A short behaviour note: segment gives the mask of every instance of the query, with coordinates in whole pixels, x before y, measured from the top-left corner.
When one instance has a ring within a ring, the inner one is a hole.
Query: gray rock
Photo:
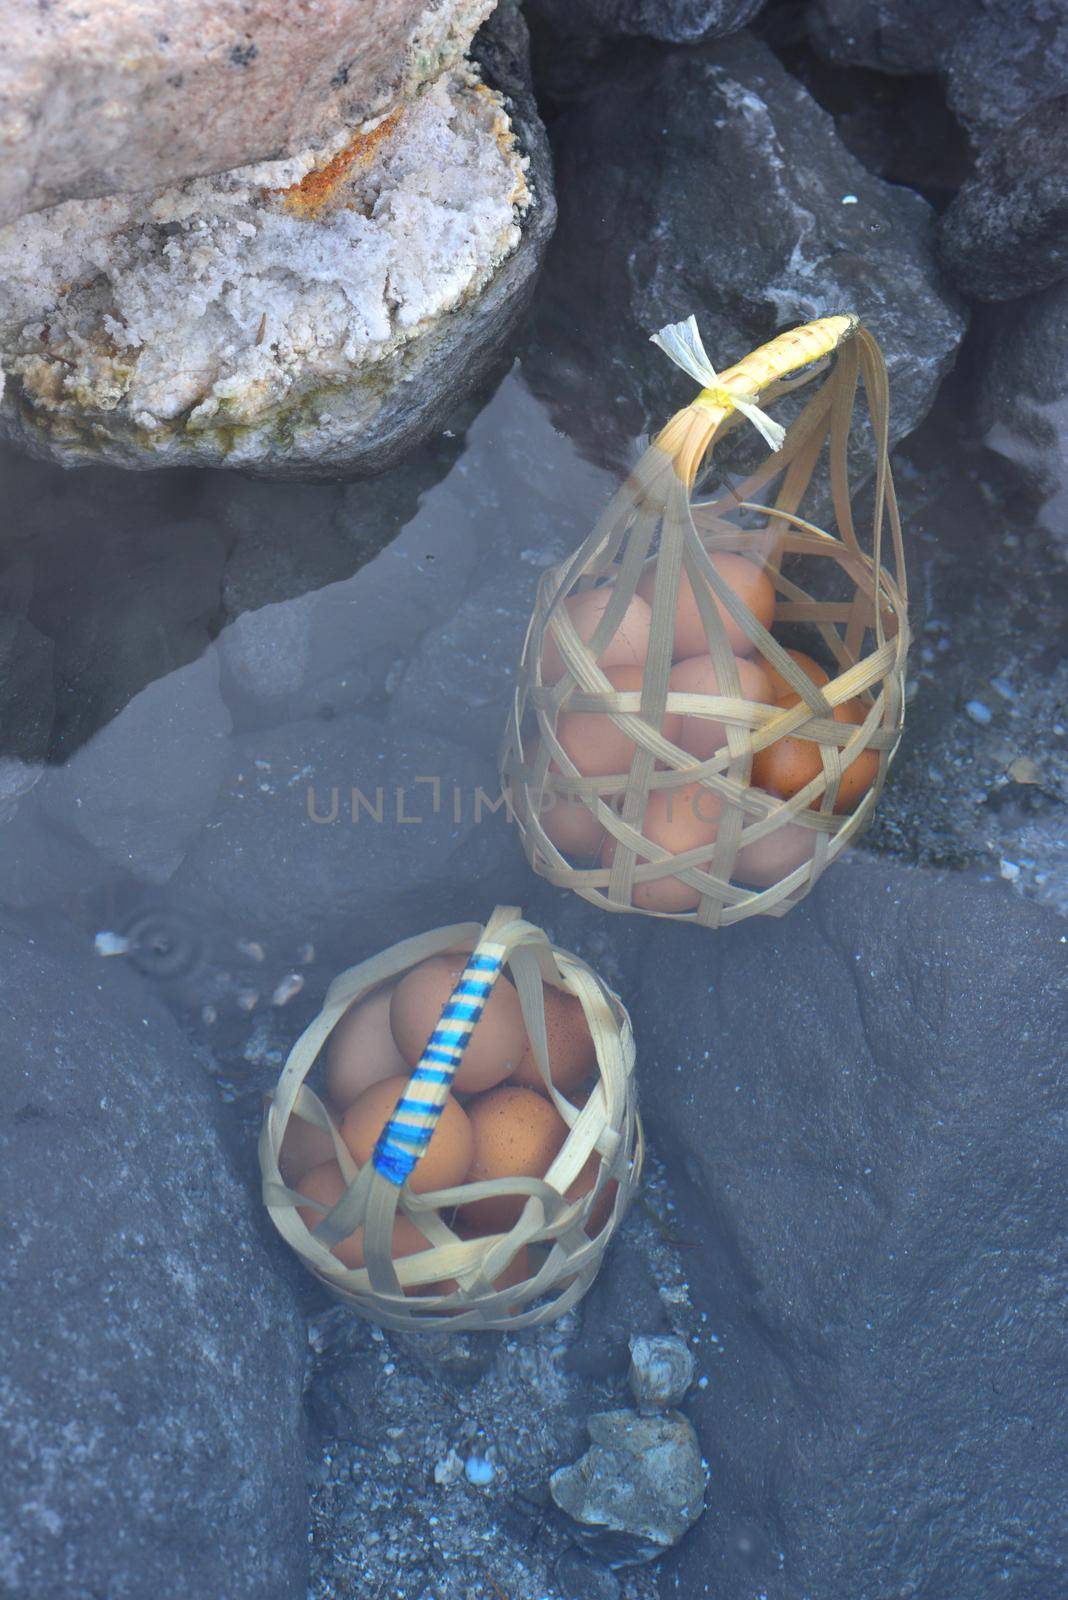
[[[621,0],[540,0],[528,0],[528,10],[539,20],[545,21],[564,35],[641,35],[676,43],[719,37],[743,28],[763,7],[765,0]]]
[[[901,438],[921,420],[952,363],[965,326],[962,308],[941,280],[929,247],[933,213],[920,197],[872,177],[845,149],[828,117],[763,44],[743,33],[714,45],[665,52],[635,45],[553,124],[561,218],[536,316],[527,369],[554,414],[596,459],[623,465],[633,437],[653,431],[693,395],[693,385],[647,339],[663,323],[696,314],[712,362],[724,367],[786,326],[845,309],[855,310],[881,341],[890,370],[893,438]]]
[[[640,1336],[630,1339],[631,1360],[628,1381],[638,1409],[644,1412],[676,1407],[682,1402],[694,1378],[695,1364],[693,1353],[682,1340],[674,1336]]]
[[[175,1599],[193,1593],[225,1600],[303,1600],[307,1558],[301,1399],[305,1329],[262,1241],[257,1199],[233,1177],[217,1128],[215,1092],[166,1011],[118,962],[98,962],[50,925],[20,922],[0,933],[6,991],[0,1018],[3,1106],[0,1136],[5,1235],[0,1421],[5,1467],[0,1492],[0,1585],[27,1600],[107,1594],[110,1600]]]
[[[703,1231],[688,1263],[697,1300],[715,1309],[696,1350],[715,1378],[692,1396],[694,1419],[709,1443],[717,1506],[682,1549],[674,1576],[680,1594],[743,1600],[762,1590],[772,1600],[934,1596],[1059,1593],[1066,1580],[1058,1465],[1066,1367],[1059,1312],[1068,1288],[1060,1245],[1066,1100],[1060,1070],[1068,998],[1063,919],[975,879],[848,860],[826,875],[814,895],[781,922],[752,922],[702,940],[684,928],[653,927],[634,1010],[653,1136],[683,1192],[683,1224]]]
[[[463,53],[492,0],[372,0],[333,0],[284,14],[269,5],[197,0],[116,0],[100,9],[58,0],[33,12],[11,13],[5,31],[5,73],[0,95],[0,118],[7,131],[0,194],[0,222],[69,198],[146,189],[196,173],[208,173],[297,150],[329,136],[338,126],[361,123],[411,96]]]
[[[1068,523],[1068,300],[1068,287],[1062,282],[1034,298],[1000,310],[991,319],[984,343],[978,393],[978,416],[985,444],[1012,462],[1042,501],[1038,522],[1064,545]]]
[[[79,834],[115,866],[153,885],[164,882],[172,875],[213,810],[228,762],[231,719],[220,695],[218,657],[212,648],[197,660],[149,684],[63,766],[50,772],[42,791],[45,810],[56,822]]]
[[[6,313],[5,368],[21,372],[6,388],[3,428],[25,448],[70,465],[106,461],[137,470],[175,465],[220,466],[275,478],[333,479],[376,474],[395,464],[449,419],[458,404],[504,368],[514,331],[526,308],[555,219],[551,160],[531,88],[526,29],[516,0],[503,0],[473,51],[490,83],[502,92],[533,202],[519,220],[518,244],[495,251],[465,240],[464,250],[489,277],[482,288],[474,276],[455,304],[445,297],[441,251],[411,265],[410,307],[419,304],[419,270],[435,285],[416,334],[377,357],[366,326],[367,307],[342,320],[348,341],[339,380],[335,356],[323,357],[305,325],[316,318],[332,212],[302,225],[325,230],[322,242],[293,244],[288,228],[272,226],[259,271],[278,292],[278,337],[286,339],[292,371],[273,371],[273,400],[263,400],[266,380],[252,373],[259,363],[263,322],[234,322],[220,351],[211,348],[205,372],[221,362],[232,388],[224,397],[190,392],[188,404],[163,403],[163,415],[150,415],[125,369],[113,384],[97,385],[100,363],[94,358],[73,395],[67,382],[75,358],[43,345],[28,328],[51,318],[54,340],[66,311],[45,312],[36,287],[23,310],[16,290]],[[119,278],[141,252],[163,263],[172,244],[149,210],[130,218],[126,232],[139,243],[121,256]],[[241,179],[241,172],[226,179],[244,183],[222,208],[243,205],[241,216],[255,235],[259,226],[263,179]],[[232,273],[233,237],[224,227],[218,241],[209,227],[217,294]],[[205,202],[171,193],[158,203],[176,207],[185,222]],[[109,337],[96,305],[84,311],[102,351]],[[132,293],[135,304],[158,305],[159,288],[143,285]],[[379,254],[368,267],[367,306],[378,292],[373,274],[388,257]],[[478,122],[471,144],[483,138],[496,155],[496,132]],[[308,297],[293,308],[287,295],[291,277]],[[55,250],[77,228],[60,220]],[[199,397],[210,411],[186,425]],[[11,245],[17,258],[47,245]],[[395,307],[382,302],[381,314],[392,329]],[[485,107],[481,97],[459,88],[469,102]],[[470,183],[484,175],[474,156]],[[398,202],[402,207],[419,202],[415,193]],[[430,158],[420,145],[415,165]],[[99,217],[79,226],[99,230]]]
[[[835,63],[872,67],[890,73],[937,73],[942,77],[950,108],[980,142],[998,129],[1008,127],[1036,105],[1068,91],[1068,14],[1058,0],[991,0],[979,6],[972,0],[942,0],[934,6],[923,0],[812,0],[809,15],[814,46]]]
[[[702,1514],[707,1478],[696,1433],[688,1420],[676,1411],[647,1417],[625,1410],[596,1414],[587,1421],[592,1446],[577,1463],[554,1472],[549,1482],[554,1502],[575,1523],[575,1536],[586,1549],[615,1568],[653,1560],[677,1543]]]
[[[947,271],[962,292],[981,300],[1010,300],[1045,289],[1068,275],[1068,94],[1034,107],[1016,124],[982,148],[975,174],[965,183],[939,221],[939,255]]]

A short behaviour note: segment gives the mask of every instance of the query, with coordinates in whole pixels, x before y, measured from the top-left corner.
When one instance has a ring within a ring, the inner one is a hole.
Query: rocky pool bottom
[[[538,576],[580,542],[617,482],[609,452],[576,445],[527,380],[561,355],[538,334],[497,388],[397,470],[362,484],[263,484],[230,474],[70,472],[5,454],[6,514],[0,538],[0,915],[5,941],[4,1067],[13,1321],[10,1508],[19,1528],[0,1569],[20,1594],[166,1592],[176,1566],[199,1593],[296,1597],[339,1597],[464,1600],[679,1596],[732,1600],[1055,1593],[1064,1576],[1055,1535],[1063,1263],[1058,1257],[1068,856],[1066,852],[1065,566],[1002,462],[970,441],[965,380],[954,380],[895,462],[908,540],[914,634],[906,738],[865,844],[788,917],[714,934],[598,912],[533,880],[494,796],[497,744]],[[263,1097],[333,974],[405,934],[486,913],[514,901],[619,989],[635,1019],[643,1106],[653,1146],[650,1178],[590,1296],[568,1320],[532,1335],[394,1340],[329,1307],[273,1235],[258,1200],[254,1145]],[[551,1500],[549,1474],[583,1457],[589,1417],[626,1408],[629,1340],[673,1331],[693,1350],[697,1376],[683,1404],[707,1466],[706,1511],[669,1555],[616,1570],[580,1545]],[[355,788],[380,801],[381,821],[330,804]]]

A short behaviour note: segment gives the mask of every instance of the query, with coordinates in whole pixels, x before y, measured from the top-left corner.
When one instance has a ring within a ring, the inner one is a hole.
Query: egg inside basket
[[[544,1322],[564,1313],[590,1286],[640,1175],[643,1142],[636,1104],[633,1043],[628,1016],[617,996],[578,958],[556,947],[513,908],[497,908],[487,923],[450,926],[405,941],[334,979],[322,1010],[294,1045],[267,1110],[259,1148],[265,1203],[280,1233],[322,1283],[369,1319],[390,1327],[505,1328]]]
[[[902,732],[908,627],[902,536],[888,460],[888,385],[885,365],[873,337],[849,314],[789,330],[718,376],[707,361],[694,320],[663,329],[656,339],[705,388],[666,425],[638,461],[587,539],[568,561],[544,574],[523,651],[501,755],[502,784],[533,870],[606,910],[671,916],[718,928],[755,914],[785,914],[869,823]],[[707,499],[693,499],[696,476],[719,439],[742,421],[753,423],[772,448],[747,479]],[[863,548],[854,524],[848,475],[865,453],[874,465],[870,542]],[[786,430],[758,406],[817,380],[818,385]],[[827,532],[801,514],[802,500],[821,482],[838,531]],[[867,415],[856,407],[862,383]]]

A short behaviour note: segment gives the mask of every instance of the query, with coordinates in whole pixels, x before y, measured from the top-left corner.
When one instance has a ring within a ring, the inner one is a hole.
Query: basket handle
[[[511,950],[533,931],[515,907],[497,907],[490,916],[432,1032],[402,1096],[376,1142],[372,1158],[375,1171],[398,1189],[403,1185],[428,1146],[472,1034]]]
[[[759,407],[760,394],[773,385],[783,384],[792,374],[833,353],[845,340],[854,336],[861,325],[855,314],[847,313],[821,318],[780,334],[721,373],[717,374],[706,353],[693,315],[684,322],[668,325],[650,337],[669,357],[703,387],[693,401],[667,423],[656,440],[681,466],[680,476],[692,485],[700,462],[715,432],[734,411],[750,420],[774,452],[782,448],[786,431]]]

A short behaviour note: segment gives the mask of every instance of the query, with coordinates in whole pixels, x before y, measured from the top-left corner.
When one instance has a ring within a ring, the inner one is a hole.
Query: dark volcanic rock
[[[766,47],[745,34],[712,45],[667,52],[637,45],[554,125],[561,220],[541,295],[527,371],[564,426],[599,459],[624,457],[624,441],[658,426],[693,394],[693,385],[647,339],[661,325],[695,312],[712,362],[722,368],[784,327],[837,311],[854,309],[878,337],[889,360],[893,435],[899,439],[922,418],[951,363],[965,326],[962,311],[941,280],[930,251],[931,211],[922,198],[873,178],[845,149],[828,117]]]
[[[538,19],[546,21],[565,35],[642,35],[676,43],[723,36],[744,27],[763,7],[765,0],[622,0],[531,0],[526,8]]]
[[[1068,94],[1035,107],[1007,132],[982,149],[975,174],[962,188],[939,223],[939,253],[948,273],[964,293],[982,300],[1007,300],[1042,290],[1068,275],[1068,98]]]
[[[1068,90],[1068,14],[1060,0],[987,0],[981,6],[970,0],[858,0],[813,0],[809,15],[815,47],[837,63],[872,67],[891,73],[938,73],[943,77],[950,108],[979,141],[994,131],[1011,125],[1037,104]]]
[[[991,319],[984,348],[979,393],[979,417],[986,445],[1013,461],[1044,502],[1038,521],[1064,543],[1068,508],[1068,285],[1060,283],[1036,297],[999,311]]]
[[[1060,1321],[1068,1280],[1061,1248],[1066,1098],[1063,1041],[1068,1013],[1064,921],[1000,889],[970,880],[852,861],[830,872],[810,899],[781,922],[750,921],[721,937],[658,926],[651,934],[635,1014],[651,1128],[676,1177],[689,1175],[692,1225],[703,1229],[702,1250],[688,1263],[724,1354],[692,1402],[712,1471],[711,1507],[679,1554],[675,1582],[687,1599],[748,1600],[758,1590],[770,1600],[925,1597],[1058,1595],[1066,1585],[1065,1544],[1058,1544],[1060,1424],[1068,1377]]]
[[[215,1092],[164,1009],[131,975],[86,955],[40,924],[22,924],[0,934],[6,983],[0,1025],[3,1082],[4,1302],[0,1432],[4,1441],[0,1587],[23,1600],[205,1596],[226,1600],[302,1600],[306,1590],[306,1512],[300,1403],[305,1331],[260,1239],[250,1196],[232,1176],[217,1130]]]

